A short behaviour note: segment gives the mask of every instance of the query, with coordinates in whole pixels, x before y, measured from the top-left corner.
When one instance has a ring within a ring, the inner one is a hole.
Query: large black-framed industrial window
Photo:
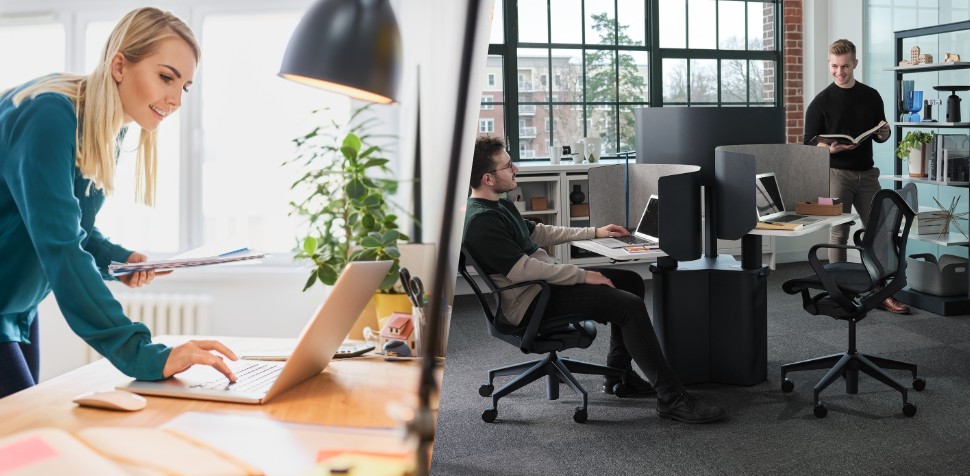
[[[483,92],[482,119],[494,119],[494,134],[505,138],[514,161],[547,160],[553,146],[568,145],[585,137],[599,137],[603,158],[634,150],[634,108],[649,106],[782,106],[782,37],[781,33],[782,3],[778,0],[496,0]]]

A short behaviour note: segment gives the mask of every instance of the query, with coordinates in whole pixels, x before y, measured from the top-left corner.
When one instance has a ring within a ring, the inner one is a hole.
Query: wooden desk
[[[147,396],[148,406],[144,410],[133,412],[119,412],[79,407],[71,401],[77,395],[90,391],[111,389],[115,385],[129,379],[103,359],[0,400],[0,438],[24,430],[42,427],[53,427],[73,432],[90,426],[157,427],[185,412],[196,411],[255,416],[291,422],[327,425],[365,427],[400,427],[402,423],[387,414],[388,405],[398,404],[408,408],[414,408],[420,373],[419,361],[385,362],[382,356],[369,354],[361,357],[335,360],[321,374],[286,392],[264,405],[254,405]],[[269,341],[276,348],[281,341],[295,343],[294,339],[218,338],[240,355],[266,348]],[[180,336],[157,339],[168,343],[186,338]],[[440,382],[441,370],[436,374]]]

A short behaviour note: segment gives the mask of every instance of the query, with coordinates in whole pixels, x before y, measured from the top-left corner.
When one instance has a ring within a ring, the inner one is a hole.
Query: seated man
[[[598,322],[611,324],[611,334],[607,365],[628,370],[622,382],[639,395],[656,393],[658,416],[684,422],[701,423],[718,420],[726,416],[723,409],[699,401],[688,394],[665,359],[651,324],[644,299],[644,282],[636,272],[616,269],[585,270],[573,265],[559,264],[540,247],[596,237],[621,236],[629,234],[626,229],[612,224],[597,229],[550,226],[523,219],[511,201],[500,198],[500,194],[516,189],[516,169],[500,138],[480,137],[476,142],[470,183],[472,191],[467,203],[463,243],[498,286],[533,280],[544,280],[551,284],[552,293],[545,315],[552,316],[585,311]],[[539,291],[538,285],[504,291],[503,312],[512,324],[519,324]],[[654,385],[642,380],[632,369],[631,357]],[[607,376],[603,391],[612,393],[616,379]]]

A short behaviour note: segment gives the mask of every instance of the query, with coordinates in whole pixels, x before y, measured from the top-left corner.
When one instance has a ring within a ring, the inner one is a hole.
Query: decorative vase
[[[575,204],[579,204],[584,202],[586,195],[582,192],[580,184],[575,184],[572,191],[569,196],[571,202]]]
[[[925,152],[927,147],[924,143],[920,148],[911,150],[908,159],[909,173],[910,177],[925,177],[927,176],[925,168]]]

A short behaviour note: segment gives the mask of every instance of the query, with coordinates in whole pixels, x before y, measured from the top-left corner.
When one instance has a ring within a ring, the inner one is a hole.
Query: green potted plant
[[[934,135],[932,132],[917,131],[908,131],[896,147],[896,155],[901,160],[909,159],[909,173],[911,177],[926,177],[926,145],[930,143]]]
[[[291,201],[292,213],[306,218],[307,229],[298,238],[299,245],[294,259],[313,261],[314,267],[304,286],[304,292],[318,281],[326,285],[332,285],[345,265],[351,261],[392,260],[394,264],[380,286],[380,293],[394,293],[393,287],[398,280],[400,254],[397,243],[408,238],[398,230],[397,216],[390,211],[392,205],[386,198],[396,192],[398,182],[392,176],[382,145],[374,143],[388,137],[370,134],[376,118],[360,119],[368,106],[354,109],[346,124],[334,122],[329,126],[318,126],[293,140],[297,148],[297,155],[285,164],[301,166],[306,172],[290,187],[303,197],[299,200]],[[323,111],[313,111],[314,118]]]

